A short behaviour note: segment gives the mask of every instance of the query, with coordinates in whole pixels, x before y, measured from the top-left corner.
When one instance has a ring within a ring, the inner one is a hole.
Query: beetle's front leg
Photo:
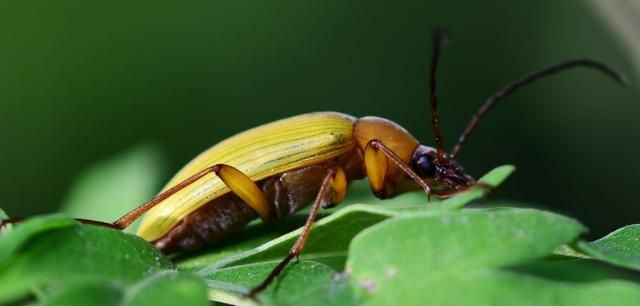
[[[437,193],[417,174],[407,165],[403,162],[401,158],[379,140],[373,139],[368,142],[364,151],[364,157],[365,169],[373,192],[378,196],[383,198],[387,196],[385,189],[385,181],[387,169],[387,159],[392,162],[408,176],[416,182],[425,192],[429,196]]]

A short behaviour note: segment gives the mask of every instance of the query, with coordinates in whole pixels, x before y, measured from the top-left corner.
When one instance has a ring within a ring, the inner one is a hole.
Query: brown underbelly
[[[229,193],[208,203],[192,213],[164,236],[154,242],[156,248],[166,254],[194,251],[208,245],[212,245],[244,228],[250,221],[258,217],[256,212],[236,195]],[[315,198],[327,171],[330,167],[339,166],[345,171],[348,181],[363,178],[361,153],[355,150],[351,153],[344,155],[336,159],[320,164],[292,170],[257,182],[265,194],[274,212],[274,219],[280,219],[292,214],[311,203]]]

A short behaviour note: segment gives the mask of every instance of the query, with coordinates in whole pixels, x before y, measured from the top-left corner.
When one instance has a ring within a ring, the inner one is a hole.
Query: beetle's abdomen
[[[196,250],[206,245],[214,245],[224,238],[237,232],[258,216],[253,209],[234,194],[229,193],[208,203],[189,215],[163,237],[154,242],[156,248],[167,254]],[[273,176],[258,182],[275,212],[275,218],[280,219],[294,213],[312,202],[317,195],[323,180],[329,168],[337,165],[343,169],[349,181],[363,177],[362,158],[358,149],[333,160],[318,164],[288,171],[279,175]],[[327,197],[334,196],[330,192]],[[325,202],[331,202],[328,197]]]
[[[187,252],[199,249],[206,245],[211,245],[217,243],[222,239],[242,229],[252,220],[258,217],[256,212],[239,198],[233,194],[227,194],[203,206],[195,212],[189,215],[185,218],[166,235],[162,238],[154,242],[155,246],[161,251],[166,254],[170,254],[180,252]]]

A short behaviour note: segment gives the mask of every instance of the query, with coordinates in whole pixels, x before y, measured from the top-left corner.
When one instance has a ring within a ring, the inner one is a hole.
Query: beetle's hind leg
[[[122,230],[126,228],[143,214],[172,195],[208,174],[215,172],[219,169],[218,166],[213,166],[204,169],[169,189],[159,194],[147,202],[139,206],[112,223],[83,219],[75,219],[82,223],[96,225],[113,228],[113,229]],[[11,218],[9,219],[0,221],[0,229],[9,224],[13,224],[21,222],[24,218]]]
[[[328,169],[307,219],[300,235],[287,255],[271,272],[264,281],[249,292],[248,297],[255,298],[257,294],[266,289],[273,281],[284,269],[291,260],[298,257],[302,251],[318,212],[321,207],[325,207],[332,206],[342,201],[346,192],[347,184],[344,171],[339,167],[333,167]],[[333,192],[333,196],[327,201],[329,194]]]
[[[119,229],[111,223],[93,220],[77,218],[73,219],[84,224],[88,224],[101,226],[108,227],[116,229]],[[11,225],[23,222],[26,218],[16,217],[12,217],[14,218],[4,219],[0,219],[0,230],[1,230],[10,225]]]
[[[204,169],[158,195],[147,202],[139,206],[112,223],[98,221],[85,219],[75,219],[81,223],[102,226],[120,230],[124,229],[149,210],[166,199],[205,176],[214,172],[233,193],[237,195],[253,209],[258,213],[263,220],[268,220],[272,218],[271,206],[269,205],[263,192],[250,178],[239,170],[231,166],[223,164],[218,164]],[[0,230],[8,225],[21,222],[24,218],[12,218],[4,220],[0,220]]]

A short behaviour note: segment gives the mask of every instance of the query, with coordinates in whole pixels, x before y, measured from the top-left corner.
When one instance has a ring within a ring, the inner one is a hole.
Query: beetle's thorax
[[[411,135],[408,131],[395,122],[382,118],[369,116],[358,119],[354,125],[354,135],[360,148],[364,150],[368,142],[372,140],[380,140],[384,145],[390,149],[404,161],[408,163],[418,143],[417,139]]]
[[[363,153],[371,140],[377,140],[392,151],[396,155],[407,165],[411,162],[412,155],[418,144],[417,139],[411,135],[408,131],[396,123],[386,119],[377,117],[364,117],[357,120],[354,126],[354,137],[357,143],[357,146]],[[405,173],[391,161],[386,160],[386,173],[381,188],[378,190],[372,186],[374,193],[381,198],[385,198],[396,194],[406,179]],[[369,178],[371,184],[372,177]]]

